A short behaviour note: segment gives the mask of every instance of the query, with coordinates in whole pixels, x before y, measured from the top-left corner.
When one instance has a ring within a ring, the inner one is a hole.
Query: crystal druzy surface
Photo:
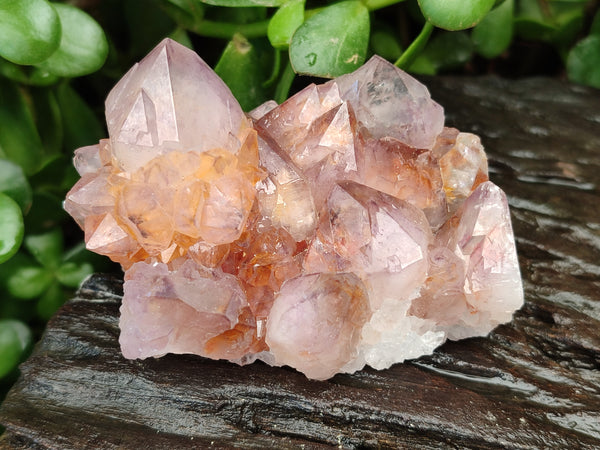
[[[477,136],[444,126],[443,111],[421,83],[377,56],[355,72],[317,86],[312,84],[279,106],[271,101],[245,115],[225,84],[195,53],[167,39],[124,76],[107,97],[106,110],[110,139],[76,150],[75,165],[82,177],[68,194],[64,206],[84,230],[87,248],[119,262],[125,271],[120,343],[125,358],[157,357],[169,353],[189,353],[246,364],[259,359],[271,365],[289,365],[314,379],[326,379],[339,372],[354,372],[367,364],[378,369],[431,352],[446,340],[485,335],[523,304],[523,292],[507,202],[504,193],[488,179],[486,155]]]

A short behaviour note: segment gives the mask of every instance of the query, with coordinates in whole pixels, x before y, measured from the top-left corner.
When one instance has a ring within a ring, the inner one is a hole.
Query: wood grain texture
[[[547,79],[508,81],[495,78],[440,78],[427,80],[434,98],[446,108],[448,125],[480,134],[489,156],[491,178],[507,192],[511,207],[527,301],[511,323],[499,327],[487,337],[446,343],[432,355],[379,372],[369,368],[352,375],[339,375],[326,382],[311,381],[290,368],[271,368],[259,362],[245,367],[198,357],[169,355],[157,360],[131,361],[122,358],[118,345],[118,312],[122,283],[115,277],[94,275],[55,316],[30,359],[21,366],[22,375],[0,408],[0,422],[7,428],[0,443],[1,448],[271,448],[441,448],[600,448],[600,92]]]

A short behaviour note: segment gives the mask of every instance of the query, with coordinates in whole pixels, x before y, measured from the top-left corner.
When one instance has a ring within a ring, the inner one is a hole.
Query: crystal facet
[[[245,115],[227,87],[195,53],[167,39],[124,76],[107,97],[106,110],[110,138],[76,151],[74,163],[82,178],[67,195],[64,207],[84,230],[87,248],[119,262],[125,270],[120,343],[125,358],[159,357],[167,353],[188,353],[245,364],[260,359],[272,365],[291,365],[311,378],[326,379],[340,372],[352,373],[367,364],[378,369],[431,352],[446,340],[487,334],[523,304],[523,294],[508,206],[504,193],[488,179],[486,155],[477,136],[444,127],[443,109],[431,99],[425,86],[377,56],[356,71],[318,86],[312,84],[279,106],[271,100]]]

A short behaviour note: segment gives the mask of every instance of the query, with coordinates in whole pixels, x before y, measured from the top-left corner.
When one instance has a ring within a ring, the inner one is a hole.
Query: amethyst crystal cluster
[[[110,93],[105,105],[110,139],[76,150],[75,165],[82,177],[69,193],[64,206],[84,230],[87,248],[119,262],[125,271],[120,343],[125,358],[157,357],[169,353],[190,353],[246,364],[258,359],[272,365],[290,365],[313,379],[326,379],[339,372],[355,372],[367,364],[378,369],[429,353],[446,340],[485,335],[497,325],[509,320],[524,298],[507,202],[504,193],[488,179],[486,155],[477,136],[444,126],[444,112],[421,83],[377,56],[355,72],[320,85],[310,85],[279,106],[271,100],[246,115],[220,78],[193,52],[167,39],[128,72]]]

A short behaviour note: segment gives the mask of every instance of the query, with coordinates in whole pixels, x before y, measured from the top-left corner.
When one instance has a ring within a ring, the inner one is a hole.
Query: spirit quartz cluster
[[[501,323],[508,321],[524,299],[506,195],[488,179],[486,155],[477,136],[444,126],[443,110],[418,81],[377,56],[356,71],[321,85],[312,84],[279,106],[271,100],[246,115],[223,82],[195,53],[167,38],[124,76],[107,97],[106,112],[110,138],[76,151],[74,161],[81,178],[68,194],[64,206],[84,230],[87,248],[121,264],[126,273],[120,321],[122,354],[127,358],[159,357],[167,353],[189,353],[246,364],[258,359],[275,366],[288,365],[315,379],[326,379],[339,372],[353,373],[367,364],[378,369],[431,352],[445,340],[484,335]]]

